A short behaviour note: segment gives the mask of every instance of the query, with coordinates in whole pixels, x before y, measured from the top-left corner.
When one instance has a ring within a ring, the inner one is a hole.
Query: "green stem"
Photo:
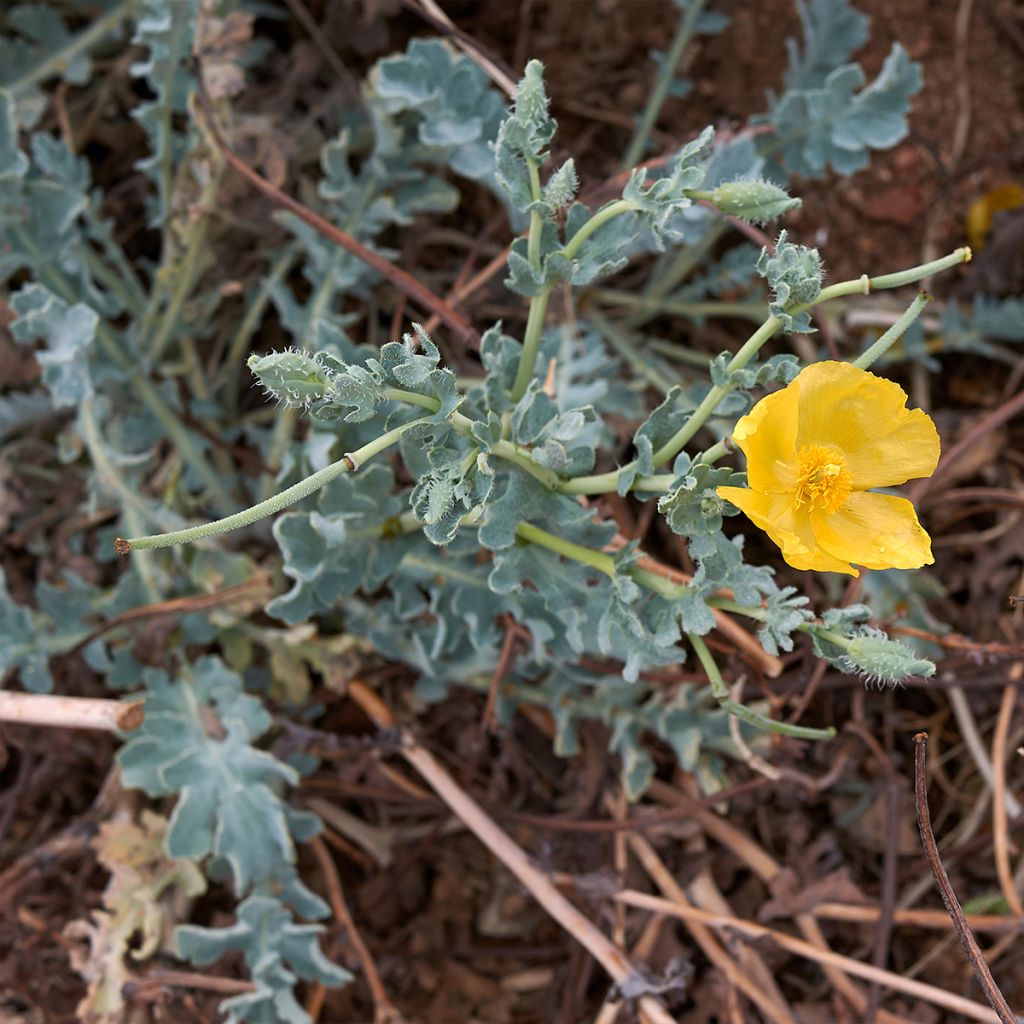
[[[511,395],[513,401],[518,402],[524,395],[532,378],[549,300],[553,285],[545,285],[537,295],[532,298],[523,343],[523,347]],[[585,241],[604,224],[616,217],[635,209],[635,205],[629,200],[619,200],[598,211],[585,223],[561,251],[561,255],[571,261],[576,257]],[[539,248],[540,216],[532,210],[528,247],[531,263],[536,271],[540,271]],[[536,180],[536,186],[539,190],[539,176]],[[531,188],[535,184],[531,174]]]
[[[921,313],[931,298],[926,292],[921,292],[914,300],[908,308],[889,329],[884,332],[872,345],[853,362],[854,366],[866,370],[886,352],[906,331]]]
[[[543,286],[541,291],[531,299],[527,323],[524,335],[523,346],[511,395],[512,401],[517,402],[523,397],[532,378],[551,292],[553,285]]]
[[[761,730],[797,738],[811,740],[827,740],[835,736],[834,728],[818,729],[792,725],[771,719],[733,700],[707,645],[702,637],[690,633],[688,637],[708,677],[712,694],[723,709],[730,714]]]
[[[614,557],[592,549],[566,540],[529,523],[521,522],[516,529],[517,534],[526,541],[542,546],[567,558],[591,566],[613,579],[616,574]]]
[[[870,285],[872,289],[887,289],[899,287],[916,282],[957,265],[971,261],[973,255],[970,247],[962,247],[947,255],[934,261],[903,271],[870,279]]]
[[[77,56],[90,48],[104,36],[113,30],[130,12],[134,6],[134,0],[127,0],[98,19],[86,29],[69,40],[64,47],[48,55],[46,59],[15,81],[4,85],[3,88],[15,95],[22,91],[51,76],[65,71]]]
[[[641,117],[628,146],[622,166],[625,171],[631,169],[641,160],[650,133],[667,96],[673,78],[686,47],[694,31],[705,0],[691,0],[679,21],[676,32],[662,65]]]
[[[424,418],[394,428],[355,451],[270,498],[251,507],[216,521],[169,533],[118,541],[117,546],[120,553],[138,549],[159,548],[198,541],[245,527],[259,520],[275,514],[315,492],[342,474],[356,471],[367,461],[397,442],[407,430],[426,422]]]
[[[561,250],[561,254],[567,259],[571,261],[577,256],[584,242],[601,227],[606,223],[619,216],[637,210],[636,204],[629,200],[621,199],[610,203],[598,211],[586,221]]]
[[[653,459],[656,466],[668,462],[678,454],[712,415],[720,402],[731,389],[727,387],[715,386],[708,393],[694,412],[672,438],[654,452]],[[727,373],[741,369],[753,360],[762,346],[774,335],[782,323],[774,317],[769,317],[745,343],[728,364]]]
[[[538,210],[534,209],[530,213],[530,217],[528,237],[528,259],[533,271],[539,275],[542,269],[541,264],[540,252],[541,234],[544,222],[542,216]],[[538,166],[531,160],[526,160],[529,175],[531,191],[534,202],[538,202],[543,198]]]

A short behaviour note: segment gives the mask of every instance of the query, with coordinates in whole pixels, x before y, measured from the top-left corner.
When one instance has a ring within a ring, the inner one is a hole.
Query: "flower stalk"
[[[408,430],[428,421],[424,418],[403,424],[383,434],[354,452],[345,454],[342,458],[272,497],[255,505],[221,519],[174,532],[129,539],[117,538],[114,544],[119,554],[126,554],[133,550],[160,548],[195,542],[245,527],[283,510],[315,492],[342,474],[356,471],[367,461],[397,442]]]
[[[720,706],[728,713],[761,730],[800,739],[813,740],[829,740],[837,734],[834,728],[818,729],[793,725],[771,719],[735,701],[730,697],[728,688],[712,655],[703,638],[694,634],[688,634],[688,638],[695,651],[708,678],[712,694]]]

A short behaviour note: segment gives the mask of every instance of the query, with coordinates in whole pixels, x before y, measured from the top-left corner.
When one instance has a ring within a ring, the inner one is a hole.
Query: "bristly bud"
[[[821,290],[823,271],[820,255],[816,249],[788,242],[786,233],[784,229],[779,236],[774,254],[770,254],[767,247],[763,249],[756,265],[757,272],[766,279],[774,294],[774,300],[770,305],[771,314],[781,320],[785,331],[792,333],[808,333],[812,331],[809,313],[805,311],[793,315],[786,308],[813,302]]]
[[[541,166],[547,159],[547,148],[558,126],[548,113],[549,104],[543,81],[543,66],[539,61],[531,60],[526,67],[523,79],[518,84],[513,110],[500,126],[494,146],[495,158],[495,179],[513,207],[524,212],[540,197],[534,195],[529,168]]]
[[[935,663],[919,657],[906,645],[885,635],[882,631],[855,623],[866,617],[868,609],[863,606],[851,606],[845,609],[834,609],[823,616],[823,629],[810,628],[815,652],[841,671],[861,676],[868,682],[882,685],[899,683],[912,676],[931,677],[935,671]]]
[[[912,650],[905,645],[882,634],[872,632],[871,634],[852,638],[844,655],[839,660],[840,667],[845,671],[861,675],[869,682],[881,684],[893,684],[901,682],[911,676],[931,677],[935,671],[935,665],[931,661],[917,657]]]
[[[712,201],[723,214],[734,216],[753,223],[764,223],[778,218],[788,211],[801,205],[801,199],[791,197],[781,188],[769,182],[758,180],[735,180],[718,186],[712,193]]]
[[[330,377],[318,359],[309,353],[293,350],[288,350],[265,355],[251,355],[246,364],[257,378],[265,392],[287,405],[308,409],[328,397],[332,389]]]

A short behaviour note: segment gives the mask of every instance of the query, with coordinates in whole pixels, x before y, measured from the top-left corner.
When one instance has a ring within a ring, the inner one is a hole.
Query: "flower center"
[[[845,466],[845,461],[841,453],[834,448],[807,444],[798,451],[797,507],[804,504],[832,513],[838,510],[848,498],[852,488],[851,475]]]

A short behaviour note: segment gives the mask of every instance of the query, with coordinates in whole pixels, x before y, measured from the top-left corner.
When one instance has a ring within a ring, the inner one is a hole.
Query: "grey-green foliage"
[[[479,66],[470,59],[439,40],[413,39],[405,53],[380,60],[371,73],[368,84],[371,96],[377,96],[387,114],[408,129],[414,128],[417,141],[439,162],[447,163],[456,173],[468,178],[493,183],[494,169],[491,144],[504,117],[504,104]]]
[[[491,147],[503,116],[504,104],[481,70],[468,58],[441,41],[415,39],[406,52],[380,60],[367,79],[363,92],[365,114],[347,118],[341,131],[323,147],[320,163],[323,175],[317,190],[324,214],[358,240],[373,247],[388,228],[411,225],[416,215],[452,212],[457,206],[461,195],[444,174],[446,169],[498,191]],[[278,282],[271,291],[282,322],[298,346],[349,358],[353,352],[349,336],[355,318],[340,309],[344,296],[365,296],[377,281],[377,273],[357,257],[337,247],[290,213],[280,217],[295,235],[305,255],[303,274],[309,285],[309,298],[301,302],[289,286]]]
[[[0,88],[7,89],[17,97],[18,119],[26,127],[33,127],[43,114],[48,100],[38,84],[46,67],[71,85],[82,85],[91,77],[92,65],[88,53],[80,50],[75,44],[76,37],[68,28],[60,13],[49,5],[38,3],[22,3],[9,5],[4,12],[4,33],[0,38]]]
[[[785,172],[818,177],[830,167],[841,174],[850,174],[868,165],[870,149],[887,149],[907,136],[907,114],[911,98],[920,90],[923,81],[920,66],[911,60],[899,42],[894,44],[877,77],[870,84],[861,66],[848,58],[866,40],[866,19],[842,0],[815,0],[799,5],[805,40],[803,49],[790,41],[790,62],[784,94],[772,99],[769,113],[760,120],[770,122],[773,131],[761,143],[764,152],[777,156]]]
[[[169,824],[166,843],[169,856],[200,859],[210,856],[224,860],[239,898],[252,892],[278,896],[304,918],[325,917],[328,907],[300,881],[295,869],[296,853],[292,833],[307,839],[319,826],[313,815],[292,811],[283,800],[284,789],[298,782],[297,770],[252,745],[269,729],[272,720],[259,699],[244,692],[241,678],[216,658],[206,656],[173,676],[151,669],[144,674],[145,688],[137,696],[146,699],[146,716],[141,728],[128,735],[118,755],[125,783],[154,797],[178,794]]]
[[[42,369],[42,378],[56,407],[74,406],[92,394],[92,384],[88,370],[89,349],[93,342],[99,317],[91,307],[79,302],[71,306],[39,284],[28,284],[12,298],[11,307],[17,316],[12,332],[16,340],[28,343],[44,338],[47,343],[37,356]]]
[[[802,25],[804,38],[802,46],[792,38],[786,41],[789,64],[785,77],[786,90],[804,90],[820,88],[834,69],[849,62],[852,56],[869,39],[869,18],[854,9],[844,0],[795,0]]]
[[[225,928],[207,928],[188,925],[178,928],[177,942],[180,955],[201,966],[211,964],[227,953],[241,951],[256,989],[230,998],[221,1003],[227,1024],[307,1024],[309,1016],[295,998],[293,990],[297,980],[317,981],[329,986],[344,985],[353,978],[349,972],[327,960],[319,948],[318,936],[323,930],[322,926],[296,923],[278,900],[266,895],[252,895],[239,904],[236,924]]]
[[[155,97],[137,105],[132,114],[145,131],[151,152],[138,165],[152,180],[156,188],[156,200],[150,203],[150,223],[161,225],[170,212],[173,171],[187,151],[188,137],[174,126],[175,117],[186,112],[189,96],[195,87],[186,63],[191,54],[199,0],[139,0],[139,10],[136,16],[133,42],[143,48],[144,57],[132,66],[132,74],[144,80]]]
[[[146,98],[133,110],[146,135],[150,225],[162,229],[163,265],[129,260],[100,211],[88,163],[47,132],[25,137],[47,77],[84,78],[88,39],[66,63],[47,61],[77,45],[43,4],[24,7],[17,31],[0,64],[14,95],[0,91],[0,282],[15,281],[13,334],[37,354],[45,390],[0,394],[0,432],[57,408],[74,410],[59,447],[63,472],[86,475],[91,511],[121,510],[92,544],[73,538],[77,555],[108,560],[113,535],[180,527],[216,505],[231,510],[255,499],[270,480],[238,469],[232,454],[247,442],[279,461],[279,484],[320,468],[397,424],[426,420],[402,438],[400,472],[381,460],[332,481],[314,501],[281,516],[272,528],[291,588],[268,604],[267,613],[291,625],[317,619],[327,632],[340,624],[417,669],[419,695],[436,701],[458,685],[487,688],[511,620],[531,638],[508,671],[503,714],[523,702],[545,702],[555,713],[560,753],[571,753],[579,723],[605,722],[627,794],[639,797],[653,774],[649,736],[660,737],[709,790],[723,784],[722,757],[732,754],[727,716],[704,689],[651,683],[645,673],[683,661],[682,634],[710,631],[717,587],[764,610],[758,633],[767,651],[787,650],[812,617],[804,598],[743,558],[742,545],[725,537],[716,486],[739,476],[681,453],[671,466],[655,466],[653,453],[683,424],[707,391],[706,383],[676,390],[645,420],[644,388],[583,320],[542,331],[533,378],[518,398],[511,393],[524,346],[497,324],[482,335],[483,377],[460,387],[426,334],[381,347],[353,344],[378,280],[376,272],[287,214],[302,281],[283,275],[265,288],[297,350],[256,357],[251,364],[273,395],[312,414],[310,433],[290,444],[254,415],[233,416],[237,364],[216,362],[236,311],[223,305],[222,277],[192,273],[176,255],[196,218],[176,217],[195,200],[195,169],[209,166],[203,137],[188,126],[197,0],[139,0],[134,14],[135,75]],[[330,111],[317,189],[305,198],[334,223],[387,257],[396,234],[424,215],[451,213],[462,197],[458,177],[491,189],[507,203],[517,228],[530,217],[540,224],[535,265],[526,238],[515,241],[509,263],[511,288],[529,297],[562,282],[583,287],[621,268],[635,255],[699,240],[717,216],[689,193],[710,192],[720,208],[755,221],[780,215],[795,203],[775,180],[778,172],[850,167],[900,134],[917,67],[898,54],[881,80],[860,93],[847,61],[859,42],[858,20],[839,3],[805,11],[807,45],[794,58],[772,131],[719,145],[707,129],[662,166],[632,174],[620,197],[593,211],[579,201],[574,161],[547,166],[555,130],[539,64],[531,62],[511,116],[477,65],[444,42],[417,40],[370,72],[359,110]],[[130,646],[117,637],[88,645],[85,660],[115,690],[145,684],[147,719],[121,751],[127,784],[176,801],[168,843],[179,854],[207,858],[210,874],[231,880],[239,903],[233,927],[179,930],[181,952],[201,965],[240,950],[257,989],[224,1004],[231,1021],[305,1020],[292,992],[298,977],[342,984],[348,976],[322,959],[313,927],[294,922],[326,911],[295,873],[295,844],[312,835],[317,822],[286,803],[296,771],[264,750],[272,722],[254,693],[267,679],[253,663],[243,675],[216,659],[169,651],[170,672],[143,671]],[[49,658],[75,648],[105,617],[168,596],[174,579],[211,590],[255,571],[247,555],[204,550],[194,557],[143,551],[113,591],[70,580],[37,586],[29,606],[0,589],[0,669],[31,689],[50,687]],[[642,475],[672,470],[673,481],[660,509],[697,561],[693,584],[673,597],[638,585],[638,546],[619,549],[610,574],[523,540],[516,527],[528,523],[599,553],[616,531],[589,506],[552,486],[594,469],[599,455],[626,463],[618,482],[626,494]],[[710,425],[720,432],[750,403],[749,389],[788,379],[794,364],[778,357],[736,372],[713,362],[714,382],[729,390]],[[753,275],[756,253],[742,246],[705,265],[672,297],[685,301],[744,289]],[[252,658],[252,639],[216,612],[183,619],[180,633],[191,654],[219,643],[233,667]],[[791,259],[783,238],[774,257],[762,257],[779,310],[809,293],[810,254]],[[900,656],[858,623],[842,636],[856,646],[827,654],[862,672],[872,658],[890,672]],[[218,255],[235,242],[218,220],[204,246]],[[532,460],[532,474],[507,459],[511,450]],[[722,28],[705,17],[697,31]]]
[[[16,603],[9,594],[4,576],[0,570],[0,680],[10,670],[17,670],[23,687],[34,692],[50,692],[54,688],[50,667],[50,657],[63,654],[88,641],[93,628],[92,619],[108,601],[108,595],[68,571],[59,584],[40,582],[35,588],[34,607]],[[103,672],[110,664],[104,641],[98,639],[86,645],[83,654],[90,667]]]
[[[52,688],[52,678],[50,674],[46,650],[40,642],[35,618],[29,608],[14,601],[8,591],[5,578],[0,572],[0,682],[11,670],[17,670],[26,689],[35,692],[49,692]]]
[[[785,231],[781,231],[773,254],[764,249],[758,260],[756,269],[766,280],[773,293],[773,300],[770,306],[771,314],[781,321],[785,330],[792,333],[806,333],[812,331],[809,312],[792,313],[788,307],[810,303],[816,298],[821,289],[823,271],[820,256],[816,249],[788,242]]]

